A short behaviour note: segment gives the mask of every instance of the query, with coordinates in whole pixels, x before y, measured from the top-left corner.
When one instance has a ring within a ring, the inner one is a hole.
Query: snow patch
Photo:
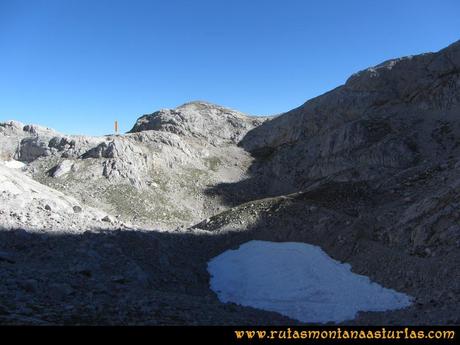
[[[320,247],[303,243],[287,242],[280,243],[261,241],[251,241],[242,245],[236,250],[229,250],[210,260],[208,264],[208,270],[211,276],[210,286],[217,294],[222,303],[230,302],[279,313],[302,322],[323,323],[331,321],[336,322],[354,319],[358,311],[384,311],[405,308],[411,304],[411,297],[407,295],[381,286],[370,281],[368,277],[351,272],[351,266],[337,261],[328,256]]]
[[[26,164],[22,162],[15,160],[10,160],[6,161],[2,161],[1,163],[7,167],[13,169],[21,169],[26,166]]]

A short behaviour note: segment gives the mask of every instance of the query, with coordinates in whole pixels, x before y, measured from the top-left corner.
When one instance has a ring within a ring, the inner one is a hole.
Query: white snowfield
[[[9,168],[16,169],[21,169],[26,166],[26,164],[22,162],[15,160],[9,160],[7,161],[0,161],[0,165],[1,164]]]
[[[319,247],[303,243],[287,242],[280,243],[261,241],[251,241],[242,245],[236,250],[229,250],[209,261],[208,270],[211,276],[211,289],[216,292],[220,300],[225,303],[229,302],[279,313],[300,321],[311,323],[339,322],[355,318],[358,311],[382,311],[405,308],[411,304],[411,297],[371,282],[368,277],[351,272],[351,266],[332,259]]]

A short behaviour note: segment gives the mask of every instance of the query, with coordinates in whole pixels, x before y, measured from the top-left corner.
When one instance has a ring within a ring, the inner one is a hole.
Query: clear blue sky
[[[111,132],[114,119],[118,119],[123,132],[130,129],[137,117],[161,108],[174,107],[191,100],[200,99],[220,104],[252,114],[274,114],[289,110],[322,93],[343,83],[351,73],[393,57],[438,50],[460,38],[460,0],[346,0],[278,0],[163,0],[0,0],[0,120],[15,119],[27,123],[39,123],[69,134],[105,134]]]

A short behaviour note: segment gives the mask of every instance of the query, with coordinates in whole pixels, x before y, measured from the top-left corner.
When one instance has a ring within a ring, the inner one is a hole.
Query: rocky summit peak
[[[211,103],[203,101],[193,101],[184,104],[174,109],[163,109],[153,113],[145,115],[139,118],[130,133],[152,130],[169,132],[188,137],[202,138],[212,144],[219,144],[225,142],[239,142],[247,132],[261,124],[265,119],[248,116],[240,112],[233,110]]]
[[[194,101],[187,102],[177,107],[176,109],[180,109],[197,108],[225,108],[221,106],[207,101],[199,100],[192,100]]]

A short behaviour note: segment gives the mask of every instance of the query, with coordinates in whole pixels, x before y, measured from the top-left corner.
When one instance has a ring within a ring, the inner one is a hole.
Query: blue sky
[[[460,0],[389,0],[383,1],[361,0],[282,0],[278,1],[260,0],[167,0],[0,0],[0,120],[16,119],[26,123],[39,123],[69,134],[106,134],[112,132],[114,118],[119,120],[122,131],[129,130],[138,116],[198,99],[220,104],[252,114],[274,114],[288,110],[343,83],[351,73],[393,57],[439,50],[460,38]]]

